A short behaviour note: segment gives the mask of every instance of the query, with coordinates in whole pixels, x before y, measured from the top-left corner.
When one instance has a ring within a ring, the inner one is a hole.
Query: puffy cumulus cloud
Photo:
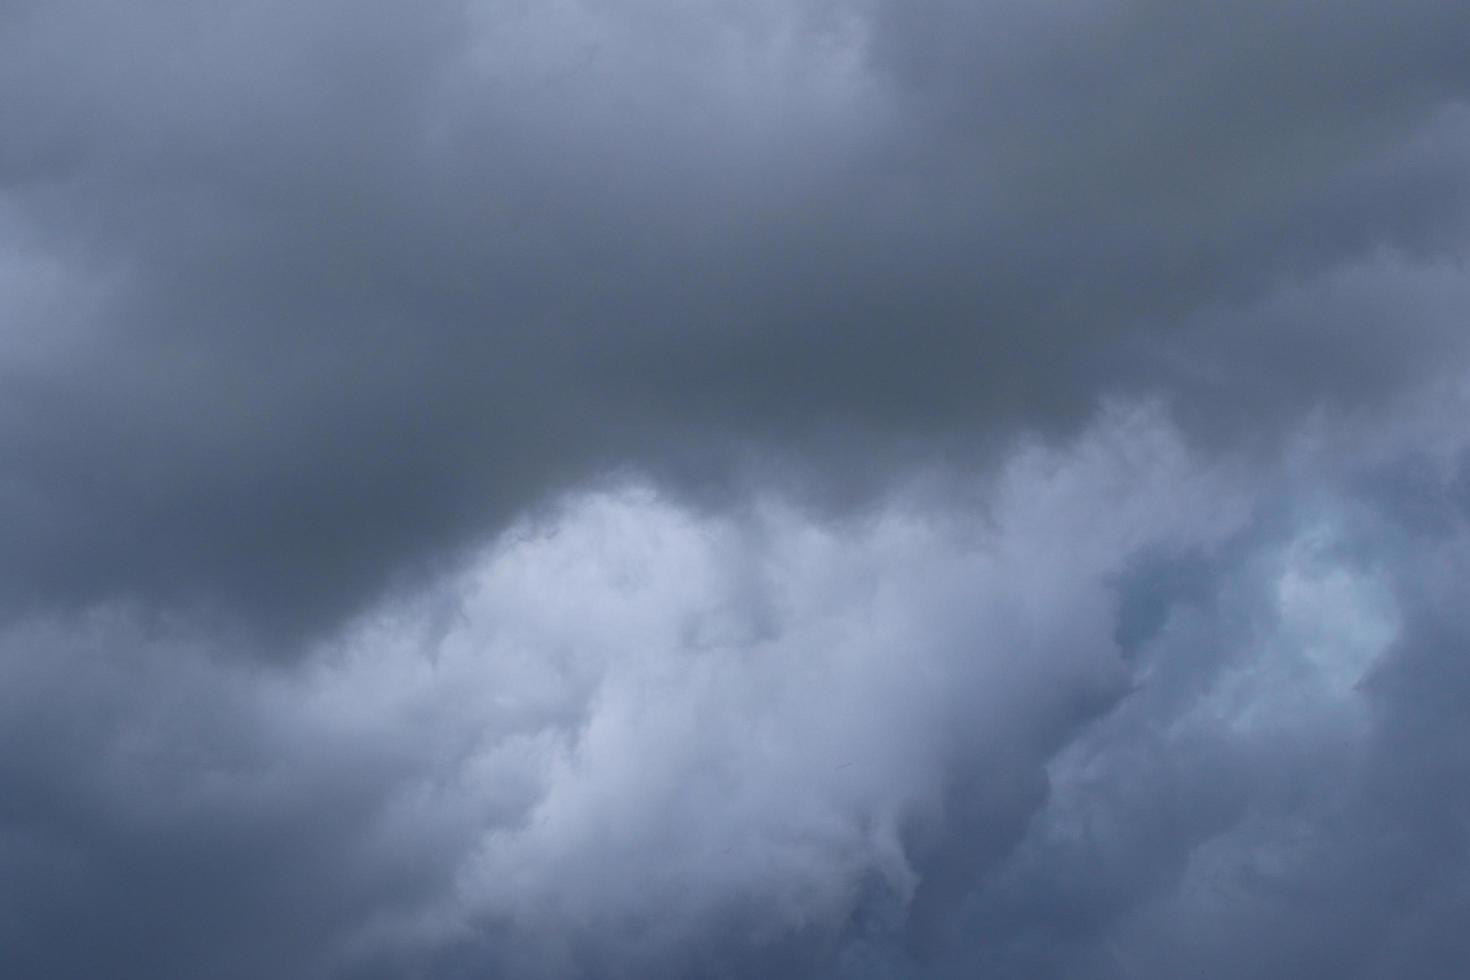
[[[968,505],[916,482],[877,509],[834,521],[767,497],[740,511],[700,512],[638,483],[575,494],[525,520],[435,586],[369,611],[298,663],[265,665],[195,622],[158,620],[126,607],[11,626],[3,637],[4,957],[8,970],[47,976],[547,977],[886,976],[1452,976],[1464,958],[1463,617],[1457,591],[1467,557],[1467,451],[1435,411],[1355,433],[1348,452],[1327,429],[1300,434],[1282,466],[1226,464],[1188,449],[1158,410],[1112,410],[1065,448],[1026,448]]]
[[[835,505],[871,495],[918,464],[988,462],[1020,432],[1063,438],[1117,393],[1168,399],[1192,433],[1231,443],[1270,435],[1312,409],[1372,406],[1463,361],[1460,305],[1467,138],[1464,4],[1418,0],[1395,3],[1109,3],[609,2],[260,3],[239,11],[214,3],[162,0],[123,9],[84,3],[9,3],[0,14],[4,314],[0,486],[20,520],[4,522],[3,608],[79,608],[104,599],[217,612],[293,649],[371,600],[422,578],[541,499],[607,470],[630,466],[700,499],[724,500],[778,480]]]
[[[1118,413],[1072,452],[1032,450],[1012,462],[992,493],[986,518],[899,501],[841,529],[771,501],[738,515],[700,515],[639,487],[580,495],[521,527],[434,590],[368,615],[303,664],[263,668],[222,648],[200,657],[196,628],[104,608],[85,620],[17,625],[5,635],[7,955],[16,968],[53,976],[340,975],[418,967],[531,976],[723,975],[753,970],[806,971],[934,945],[954,903],[1012,847],[1046,793],[1044,761],[1126,691],[1131,673],[1112,635],[1118,601],[1115,581],[1134,553],[1210,549],[1248,518],[1239,476],[1195,460],[1152,413]]]

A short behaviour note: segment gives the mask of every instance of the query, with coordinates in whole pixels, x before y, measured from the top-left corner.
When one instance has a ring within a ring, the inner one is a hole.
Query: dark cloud
[[[1466,275],[1470,7],[1450,2],[948,2],[459,0],[226,4],[159,0],[138,5],[0,3],[0,753],[0,973],[54,977],[1396,977],[1457,977],[1466,958],[1464,646]]]
[[[1457,255],[1465,215],[1464,16],[1458,4],[1252,5],[1229,13],[1197,5],[704,5],[681,7],[431,3],[409,11],[396,4],[257,5],[247,12],[177,2],[113,12],[82,4],[19,5],[6,11],[4,172],[19,354],[5,368],[5,494],[25,519],[7,523],[10,603],[129,598],[240,614],[289,643],[568,483],[626,464],[713,491],[772,453],[843,485],[939,452],[961,460],[1021,427],[1065,432],[1116,389],[1163,393],[1202,432],[1237,436],[1319,404],[1356,404],[1413,383],[1460,347],[1452,310],[1400,288],[1432,259]],[[1347,319],[1333,307],[1334,277],[1350,278]]]

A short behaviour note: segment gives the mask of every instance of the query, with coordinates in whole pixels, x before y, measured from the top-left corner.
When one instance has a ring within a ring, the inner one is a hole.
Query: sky
[[[1470,965],[1470,221],[1470,4],[1441,0],[263,0],[0,0],[0,975],[153,980],[824,980],[1459,980]]]

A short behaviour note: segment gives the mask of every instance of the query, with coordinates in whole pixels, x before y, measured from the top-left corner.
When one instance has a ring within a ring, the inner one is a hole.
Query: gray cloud
[[[193,631],[144,626],[126,609],[11,629],[4,638],[9,908],[7,954],[18,969],[68,975],[532,976],[1175,976],[1182,969],[1281,976],[1451,976],[1460,960],[1458,611],[1464,547],[1463,440],[1437,438],[1431,421],[1358,433],[1348,457],[1310,434],[1273,473],[1190,453],[1157,412],[1116,412],[1068,449],[1028,451],[1009,464],[984,515],[900,499],[845,532],[773,501],[744,517],[702,515],[639,488],[574,497],[481,555],[451,581],[371,614],[297,666],[261,668]],[[1445,530],[1419,513],[1434,498]],[[56,947],[69,929],[89,942]],[[1410,490],[1382,481],[1407,471]]]
[[[1243,519],[1238,488],[1193,466],[1176,441],[1145,417],[1123,417],[1074,459],[1047,452],[1016,462],[995,505],[1000,529],[897,505],[864,530],[843,536],[779,505],[743,519],[701,518],[641,490],[571,501],[545,532],[530,526],[416,604],[376,612],[307,664],[262,670],[221,649],[201,660],[198,635],[145,629],[125,610],[59,626],[40,623],[7,634],[6,780],[24,806],[7,818],[21,855],[11,872],[26,909],[6,944],[19,965],[61,975],[336,974],[397,957],[525,976],[725,975],[761,969],[806,973],[867,944],[920,951],[944,947],[954,904],[1012,847],[1045,794],[1044,759],[1123,692],[1128,673],[1109,637],[1112,571],[1134,548],[1209,544]],[[1115,524],[1088,528],[1089,505],[1100,488],[1116,496]],[[53,937],[80,920],[94,942],[56,955]],[[44,737],[75,717],[63,744]],[[59,880],[77,892],[46,901]]]
[[[1064,433],[1118,389],[1166,395],[1202,433],[1233,438],[1261,429],[1242,404],[1282,421],[1320,404],[1354,404],[1415,383],[1461,347],[1452,312],[1400,294],[1399,280],[1457,256],[1464,218],[1463,22],[1455,4],[1259,5],[1225,16],[1196,5],[1111,7],[755,5],[750,8],[479,4],[258,6],[242,12],[166,2],[124,12],[66,3],[8,10],[4,172],[18,352],[5,363],[5,487],[23,516],[6,531],[11,602],[129,598],[240,614],[290,644],[553,490],[612,467],[633,466],[711,492],[751,467],[844,486],[940,452],[961,460],[1023,428]],[[1350,277],[1353,324],[1291,294],[1326,290]],[[1271,318],[1261,337],[1239,320]]]
[[[14,976],[265,977],[1452,977],[1465,961],[1463,579],[1469,501],[1464,410],[1470,8],[1447,2],[1109,3],[649,2],[207,3],[164,0],[138,5],[0,3],[0,764],[0,967]]]

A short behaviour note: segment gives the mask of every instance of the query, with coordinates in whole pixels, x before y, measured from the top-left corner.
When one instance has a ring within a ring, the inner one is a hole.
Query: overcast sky
[[[0,976],[54,980],[665,980],[735,978],[866,980],[1458,980],[1470,972],[1470,4],[1458,0],[594,0],[0,0]]]

